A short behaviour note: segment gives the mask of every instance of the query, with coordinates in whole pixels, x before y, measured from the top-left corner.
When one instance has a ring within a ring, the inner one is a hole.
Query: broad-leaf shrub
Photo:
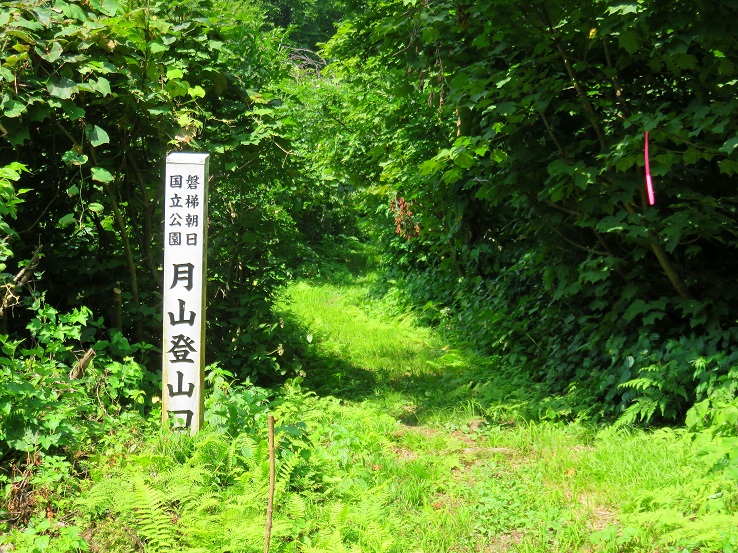
[[[29,324],[30,340],[23,342],[2,337],[2,357],[0,361],[0,411],[3,415],[0,425],[0,457],[6,457],[14,452],[83,452],[89,440],[101,432],[105,432],[124,411],[142,412],[145,399],[143,388],[144,368],[133,358],[141,348],[131,345],[118,333],[112,333],[109,339],[103,338],[99,320],[94,320],[89,309],[78,309],[64,315],[37,298],[32,307],[37,313]],[[85,367],[80,366],[80,360],[89,347],[96,354]]]
[[[414,302],[443,317],[457,314],[472,331],[464,337],[481,344],[505,344],[520,351],[508,361],[560,390],[576,390],[606,403],[606,411],[620,413],[632,405],[625,420],[679,419],[699,396],[700,377],[692,375],[692,346],[728,352],[735,347],[738,298],[735,293],[736,213],[736,88],[735,44],[728,21],[737,14],[726,4],[679,2],[667,6],[652,2],[531,2],[524,6],[499,0],[424,3],[376,0],[341,26],[327,49],[342,87],[354,87],[356,102],[345,106],[346,117],[367,121],[372,132],[360,135],[347,128],[344,135],[372,155],[357,173],[367,177],[377,198],[374,231],[387,252],[386,264]],[[383,205],[401,197],[411,209],[418,236],[398,236],[396,214]],[[656,205],[647,204],[644,182],[644,132],[650,135],[650,165],[656,188]]]
[[[134,341],[160,341],[160,275],[163,160],[171,150],[199,150],[211,153],[209,232],[209,346],[207,350],[232,372],[244,375],[282,376],[290,369],[275,352],[283,341],[275,335],[269,309],[273,293],[311,252],[304,242],[319,242],[323,232],[336,230],[322,225],[333,205],[320,199],[331,186],[309,188],[305,177],[297,184],[290,140],[298,134],[283,111],[278,83],[289,76],[287,52],[283,45],[284,31],[268,28],[253,5],[197,0],[174,2],[38,0],[5,2],[0,17],[0,165],[11,160],[26,163],[29,173],[21,183],[29,200],[18,214],[16,250],[20,259],[29,258],[40,243],[45,251],[42,268],[46,278],[38,284],[51,304],[63,311],[84,306],[105,317],[110,327],[118,320],[109,303],[118,289],[124,334]],[[29,318],[17,313],[7,331],[22,333]]]

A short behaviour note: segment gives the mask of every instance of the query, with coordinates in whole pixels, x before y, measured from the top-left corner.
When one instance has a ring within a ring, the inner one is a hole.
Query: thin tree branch
[[[547,118],[543,112],[540,115],[540,116],[545,126],[550,137],[556,146],[560,156],[562,158],[566,157],[566,152],[565,148],[561,145],[560,141],[554,136],[553,130]]]
[[[565,241],[571,245],[577,248],[591,254],[595,254],[603,257],[607,257],[610,255],[608,252],[594,249],[591,248],[578,243],[568,238],[551,224],[546,221],[546,225],[556,234]]]

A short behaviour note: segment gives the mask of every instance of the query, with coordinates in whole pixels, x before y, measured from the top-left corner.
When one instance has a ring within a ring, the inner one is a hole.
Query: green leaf
[[[4,104],[4,109],[3,114],[7,117],[13,118],[18,117],[22,114],[28,110],[26,104],[15,100],[10,100]]]
[[[39,52],[40,57],[45,60],[51,63],[59,59],[62,54],[63,50],[61,46],[58,42],[53,42],[51,49],[46,53]]]
[[[64,228],[76,222],[76,219],[73,213],[69,213],[64,216],[58,221],[57,226],[60,228]]]
[[[483,33],[475,38],[472,43],[472,45],[478,48],[482,49],[487,48],[490,44],[490,40],[486,33]]]
[[[84,165],[88,160],[88,156],[84,155],[73,150],[69,150],[62,155],[62,161],[69,165],[73,165],[78,166]]]
[[[23,145],[25,141],[30,139],[30,133],[28,127],[24,125],[12,132],[6,137],[10,144],[14,146],[18,146]]]
[[[609,216],[605,217],[597,223],[596,228],[599,232],[607,233],[612,232],[616,232],[624,230],[627,228],[627,225],[623,219],[622,215],[620,216]]]
[[[729,175],[733,175],[738,174],[738,161],[730,159],[721,160],[718,164],[719,168],[720,168],[720,172]]]
[[[167,79],[178,79],[183,78],[184,74],[180,69],[175,68],[167,70],[166,75]]]
[[[154,54],[163,52],[168,50],[169,48],[160,42],[156,41],[154,41],[148,44],[149,50],[149,51]]]
[[[3,66],[0,66],[0,80],[4,80],[10,82],[14,81],[15,77],[13,73],[7,68]]]
[[[148,113],[155,116],[170,114],[172,110],[166,105],[158,105],[160,106],[155,106],[147,109]]]
[[[574,172],[574,167],[569,163],[565,161],[560,159],[556,159],[548,165],[547,172],[551,175],[570,175]]]
[[[62,102],[62,108],[65,114],[72,121],[77,120],[85,116],[85,110],[72,102],[73,101],[66,100]]]
[[[709,409],[709,400],[704,400],[701,402],[696,404],[687,412],[685,422],[686,426],[690,429],[695,429],[704,419]]]
[[[723,421],[729,425],[734,426],[738,418],[738,408],[734,405],[727,405],[719,414],[719,419],[721,423]]]
[[[63,2],[61,6],[62,11],[65,17],[83,22],[87,20],[87,16],[84,10],[78,5],[67,2]]]
[[[734,149],[738,146],[738,137],[733,137],[725,142],[721,147],[720,150],[725,152],[728,154],[732,153]]]
[[[430,159],[420,164],[419,169],[419,173],[422,175],[430,175],[435,173],[439,171],[445,167],[445,163],[437,159]],[[384,151],[384,148],[381,149]]]
[[[123,13],[123,6],[116,0],[103,0],[102,5],[102,9],[106,15],[115,15],[119,13]]]
[[[61,78],[58,83],[50,82],[47,85],[47,89],[51,96],[63,99],[70,99],[73,95],[79,91],[77,84],[73,81],[67,78]]]
[[[104,209],[101,203],[91,203],[86,207],[91,211],[97,213],[101,213]]]
[[[173,98],[186,95],[189,89],[189,85],[184,81],[173,80],[169,80],[164,87],[164,90],[168,93],[171,98]]]
[[[111,93],[111,87],[109,82],[106,78],[102,77],[98,77],[97,81],[94,83],[93,88],[99,92],[104,96],[106,96]]]
[[[610,14],[618,14],[623,15],[631,13],[638,13],[639,9],[638,2],[624,2],[608,7],[607,11]]]
[[[90,0],[90,4],[94,7],[99,10],[104,14],[108,16],[114,16],[119,13],[123,13],[123,9],[120,3],[115,0]]]
[[[463,174],[460,169],[454,168],[444,173],[442,179],[446,184],[452,184],[458,181],[462,178]]]
[[[641,41],[640,35],[634,31],[628,30],[621,33],[619,37],[619,42],[620,46],[626,50],[630,54],[634,54],[639,49]]]
[[[91,170],[91,175],[93,180],[100,182],[106,183],[114,181],[114,176],[110,172],[103,168],[97,167],[92,167]]]
[[[624,319],[629,322],[633,320],[637,315],[646,313],[650,310],[649,306],[645,301],[641,299],[637,299],[629,306],[623,315]]]
[[[196,98],[200,97],[201,98],[205,97],[205,90],[201,87],[199,85],[195,85],[197,86],[188,89],[188,93],[192,98]]]
[[[453,161],[455,165],[463,169],[468,169],[472,167],[474,163],[474,158],[469,153],[465,152],[460,152],[454,157]]]
[[[52,15],[52,11],[46,8],[40,7],[31,9],[36,17],[37,21],[42,25],[46,27],[50,25]]]
[[[104,144],[110,143],[109,137],[106,131],[95,124],[94,126],[88,126],[85,130],[88,139],[92,145],[92,146],[97,147]]]

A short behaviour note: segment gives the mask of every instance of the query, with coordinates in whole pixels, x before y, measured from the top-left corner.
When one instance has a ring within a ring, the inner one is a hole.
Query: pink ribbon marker
[[[649,152],[649,145],[648,130],[645,133],[644,160],[645,158],[645,176],[648,199],[649,205],[653,206],[655,203],[655,198],[651,175],[650,171]]]

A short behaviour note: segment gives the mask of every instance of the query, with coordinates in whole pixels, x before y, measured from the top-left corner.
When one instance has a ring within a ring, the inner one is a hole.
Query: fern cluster
[[[109,551],[186,552],[225,551],[236,552],[257,552],[263,550],[269,477],[268,448],[263,420],[258,416],[244,432],[233,435],[217,427],[202,431],[195,437],[164,433],[151,446],[148,452],[128,457],[113,469],[96,476],[94,484],[77,502],[78,511],[90,529],[92,545]],[[361,459],[357,443],[346,443],[342,427],[330,419],[337,405],[335,400],[318,398],[293,384],[271,407],[278,418],[276,482],[271,552],[307,551],[366,553],[397,551],[388,494],[362,475]],[[112,534],[126,536],[115,545],[105,539]]]

